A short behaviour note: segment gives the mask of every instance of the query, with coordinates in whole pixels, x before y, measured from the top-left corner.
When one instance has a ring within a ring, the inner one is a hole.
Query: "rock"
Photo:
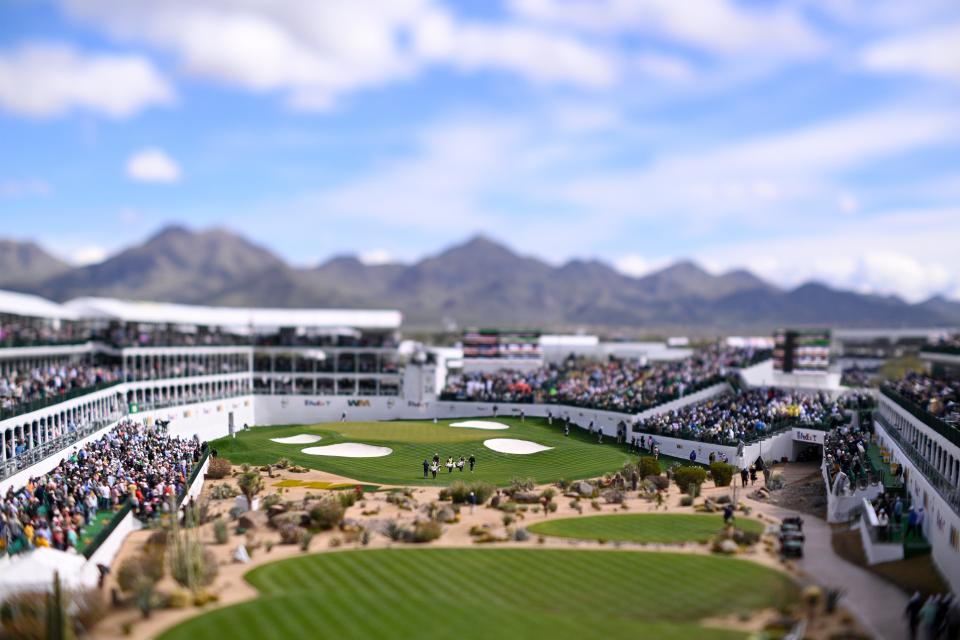
[[[738,549],[737,543],[730,539],[725,539],[720,543],[719,548],[722,553],[730,555],[737,553]]]
[[[298,544],[303,540],[305,533],[305,529],[292,524],[284,524],[279,529],[281,544]]]
[[[235,562],[246,564],[250,562],[250,557],[245,546],[240,544],[236,549],[233,554],[233,558]]]
[[[455,521],[457,516],[453,509],[448,507],[444,507],[439,510],[436,515],[437,522],[446,523],[450,523]]]
[[[268,517],[271,519],[275,517],[280,514],[285,513],[287,509],[286,505],[282,504],[276,504],[269,507],[267,511]]]
[[[711,499],[707,498],[704,502],[703,506],[705,512],[711,513],[717,510],[716,504]]]
[[[269,520],[267,514],[262,511],[247,511],[239,516],[238,521],[238,526],[248,530],[255,530],[259,528],[265,528],[268,524]]]
[[[298,526],[308,526],[310,518],[308,512],[304,511],[287,511],[289,512],[279,514],[270,519],[270,525],[278,529],[287,524]]]
[[[595,489],[590,483],[583,481],[577,483],[576,488],[581,497],[591,497]]]
[[[540,502],[540,497],[538,493],[534,492],[517,491],[513,493],[512,497],[515,502],[523,504],[532,504]]]

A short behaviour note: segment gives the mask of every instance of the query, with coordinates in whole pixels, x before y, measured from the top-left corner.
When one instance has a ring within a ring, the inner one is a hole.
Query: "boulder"
[[[583,481],[577,483],[576,487],[577,491],[581,497],[591,497],[595,489],[590,483]]]
[[[278,529],[285,525],[304,526],[308,525],[310,518],[308,512],[304,511],[289,511],[284,513],[278,514],[270,519],[270,525]]]
[[[235,562],[246,564],[250,562],[250,557],[248,552],[245,546],[241,544],[236,549],[233,554],[233,558]]]
[[[720,552],[730,555],[737,553],[738,547],[735,541],[730,539],[726,539],[721,542],[719,546]]]
[[[437,521],[444,523],[450,523],[455,521],[457,516],[453,509],[445,507],[438,510],[436,517]]]
[[[275,517],[280,514],[284,513],[288,510],[285,504],[279,503],[270,506],[267,511],[268,517],[271,519]]]
[[[239,516],[238,521],[238,527],[241,527],[247,530],[255,530],[259,528],[265,528],[269,523],[268,515],[262,511],[247,511]]]
[[[514,492],[512,497],[515,502],[523,504],[534,504],[540,502],[540,496],[537,492],[518,491]]]

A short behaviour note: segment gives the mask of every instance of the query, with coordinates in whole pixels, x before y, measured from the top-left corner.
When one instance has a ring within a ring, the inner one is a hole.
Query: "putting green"
[[[646,543],[676,544],[690,542],[706,542],[723,528],[722,516],[718,515],[680,514],[619,514],[557,519],[538,522],[528,527],[529,532],[550,536],[592,540],[623,541]],[[745,531],[763,533],[764,525],[757,520],[746,518],[737,518],[736,525]]]
[[[565,437],[558,422],[552,426],[542,419],[497,418],[511,428],[502,432],[450,427],[449,421],[408,421],[317,424],[254,428],[239,433],[235,439],[223,438],[213,442],[211,446],[234,463],[271,464],[284,457],[299,465],[373,483],[407,485],[429,484],[444,485],[456,480],[484,480],[503,486],[515,477],[531,477],[542,483],[562,479],[581,479],[619,470],[624,463],[638,458],[610,439],[600,445],[583,430],[572,429],[570,436]],[[323,436],[323,446],[344,442],[355,442],[390,447],[394,452],[384,457],[358,458],[315,456],[301,453],[303,446],[275,443],[270,439],[298,434],[314,434]],[[478,463],[474,472],[441,469],[436,480],[423,478],[422,461],[433,457],[435,453],[440,455],[442,465],[450,455],[454,458],[475,456]],[[484,440],[500,436],[532,441],[553,449],[529,455],[521,455],[496,452],[482,445]]]
[[[528,549],[391,549],[337,552],[304,556],[265,565],[249,572],[245,578],[260,591],[260,598],[192,618],[159,636],[164,640],[239,640],[259,638],[412,638],[441,636],[461,639],[498,638],[659,638],[680,640],[693,637],[722,639],[745,638],[746,634],[736,631],[700,627],[697,621],[709,617],[784,605],[797,599],[797,590],[788,577],[768,568],[738,559],[669,553]]]

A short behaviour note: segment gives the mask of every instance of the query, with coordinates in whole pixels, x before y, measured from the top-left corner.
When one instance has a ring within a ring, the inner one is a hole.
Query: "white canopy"
[[[0,313],[17,315],[29,317],[55,319],[64,319],[71,320],[76,318],[76,311],[38,296],[10,291],[0,290]]]
[[[2,566],[0,573],[0,599],[9,594],[26,591],[38,591],[51,590],[55,572],[59,573],[62,588],[66,590],[77,590],[96,587],[99,577],[99,570],[83,556],[75,553],[69,553],[46,547],[41,547],[25,553],[15,556]]]
[[[303,309],[214,307],[90,297],[82,297],[67,302],[65,306],[83,318],[97,318],[131,322],[170,324],[185,324],[217,327],[252,328],[300,327],[372,329],[388,330],[400,328],[402,315],[399,311],[387,310]]]

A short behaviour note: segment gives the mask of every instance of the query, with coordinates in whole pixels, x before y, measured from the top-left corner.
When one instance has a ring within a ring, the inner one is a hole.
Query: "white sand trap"
[[[392,449],[387,447],[377,446],[359,443],[339,443],[331,445],[306,448],[301,450],[304,454],[323,456],[349,457],[354,458],[383,457],[392,453]]]
[[[516,439],[502,438],[491,439],[485,440],[483,444],[490,449],[502,453],[528,455],[552,449],[552,448],[530,441]]]
[[[298,434],[300,435],[278,438],[271,438],[271,441],[278,443],[285,444],[299,445],[300,444],[311,444],[320,441],[323,437],[317,435],[305,434]]]
[[[501,430],[508,429],[509,426],[498,422],[475,420],[468,420],[449,424],[452,427],[467,428],[487,430]]]

